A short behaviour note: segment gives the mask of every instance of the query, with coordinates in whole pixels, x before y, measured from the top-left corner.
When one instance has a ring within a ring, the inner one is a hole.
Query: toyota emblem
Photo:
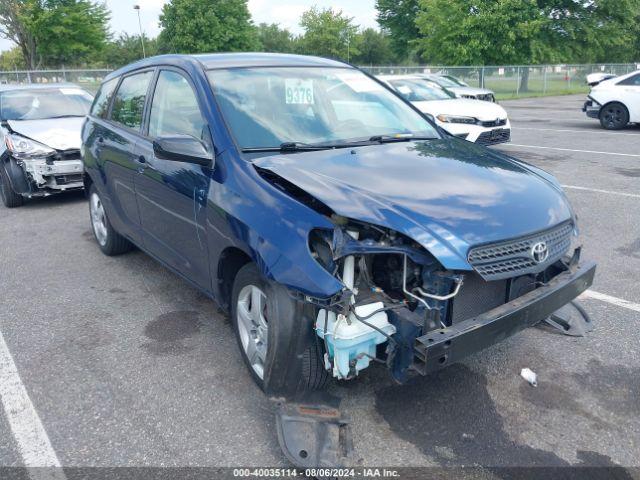
[[[545,242],[538,242],[533,245],[531,249],[531,255],[534,261],[539,264],[545,261],[548,257],[549,253],[547,245]]]

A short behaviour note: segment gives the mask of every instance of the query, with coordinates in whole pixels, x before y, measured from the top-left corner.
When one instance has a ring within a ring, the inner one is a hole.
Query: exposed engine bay
[[[373,362],[384,364],[398,382],[405,382],[413,373],[423,374],[449,364],[451,360],[445,350],[452,345],[450,339],[441,344],[428,336],[431,332],[449,337],[455,333],[453,328],[518,298],[546,284],[555,276],[569,268],[569,260],[565,258],[554,262],[537,274],[513,275],[491,281],[484,280],[476,271],[458,272],[447,270],[419,244],[404,235],[383,228],[333,215],[332,219],[336,225],[335,230],[313,230],[309,240],[311,253],[321,265],[345,285],[341,294],[326,304],[318,306],[314,329],[324,346],[324,366],[337,379],[352,379]],[[427,365],[427,350],[431,343],[438,343],[444,353]],[[576,264],[580,254],[578,250],[572,262]],[[421,356],[420,347],[422,342],[426,343]],[[562,253],[568,251],[568,243]]]

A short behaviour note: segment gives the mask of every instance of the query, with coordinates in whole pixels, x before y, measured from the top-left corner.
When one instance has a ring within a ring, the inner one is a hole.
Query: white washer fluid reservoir
[[[315,330],[318,336],[326,340],[329,358],[333,358],[333,374],[335,378],[343,379],[348,377],[350,369],[349,364],[356,358],[355,373],[369,366],[370,357],[376,357],[376,346],[388,340],[386,336],[360,321],[351,312],[348,319],[343,315],[337,315],[333,312],[322,309],[318,313]],[[380,312],[366,319],[367,322],[383,331],[388,335],[393,335],[396,331],[395,327],[389,323],[386,312]],[[361,317],[365,317],[385,307],[382,301],[355,307],[356,313]],[[326,317],[326,330],[325,331],[325,315]]]

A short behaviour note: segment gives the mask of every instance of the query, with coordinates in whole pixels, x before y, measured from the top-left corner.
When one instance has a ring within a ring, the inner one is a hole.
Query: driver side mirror
[[[160,137],[153,141],[153,148],[155,156],[160,159],[196,164],[207,167],[213,167],[213,156],[201,141],[189,135],[177,135],[168,137]]]

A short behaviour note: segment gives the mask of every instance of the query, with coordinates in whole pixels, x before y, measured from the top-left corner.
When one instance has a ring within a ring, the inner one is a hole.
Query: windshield
[[[215,95],[226,120],[241,149],[262,148],[275,148],[287,142],[312,145],[332,144],[337,145],[384,135],[414,135],[422,137],[438,138],[436,131],[421,115],[381,85],[357,70],[345,68],[274,67],[270,68],[239,68],[208,71],[208,75]]]
[[[434,76],[427,79],[426,79],[434,82],[441,86],[446,88],[449,87],[458,87],[461,85],[459,85],[455,82],[445,77],[441,76]]]
[[[389,83],[407,100],[411,102],[423,101],[444,100],[450,99],[454,96],[438,86],[423,80],[401,79],[399,80],[390,80]]]
[[[88,112],[93,99],[89,93],[77,87],[60,87],[54,88],[24,89],[0,92],[0,118],[4,120],[31,120],[73,116],[85,116]]]
[[[445,81],[451,82],[450,83],[450,85],[444,85],[444,82],[443,85],[446,86],[456,87],[460,86],[464,87],[468,85],[464,82],[456,78],[449,75],[444,75],[439,77]]]

